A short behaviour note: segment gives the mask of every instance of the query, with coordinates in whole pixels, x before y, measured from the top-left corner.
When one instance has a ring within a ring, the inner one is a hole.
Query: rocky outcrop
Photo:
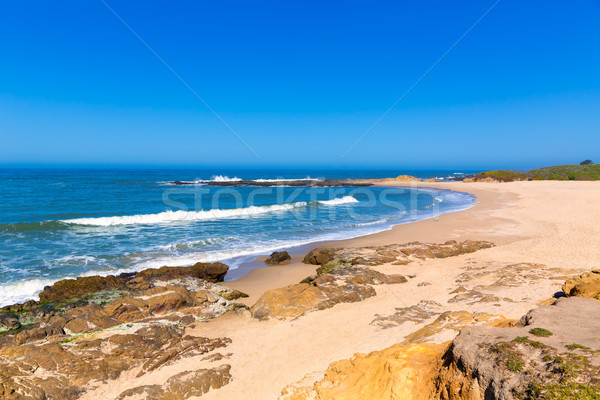
[[[558,299],[553,305],[540,307],[531,311],[512,327],[472,326],[463,329],[450,345],[420,344],[397,345],[367,355],[357,354],[352,359],[333,362],[324,374],[314,373],[298,383],[283,388],[281,400],[306,400],[310,399],[335,400],[366,398],[372,399],[499,400],[534,400],[573,399],[592,400],[600,398],[600,345],[600,303],[592,299],[573,297]]]
[[[85,300],[72,299],[53,304],[41,304],[34,302],[6,307],[0,317],[0,327],[5,327],[4,335],[0,336],[0,399],[64,400],[76,399],[102,382],[117,379],[123,372],[135,370],[138,378],[186,358],[195,357],[212,357],[215,361],[224,357],[215,351],[227,346],[232,341],[225,337],[213,338],[187,335],[185,331],[187,325],[217,317],[227,312],[246,308],[233,300],[246,295],[240,292],[196,277],[201,276],[217,276],[222,267],[216,264],[213,268],[193,268],[189,270],[162,268],[125,279],[123,286],[117,279],[72,280],[66,284],[65,296],[85,296]],[[228,367],[193,371],[171,377],[163,386],[140,389],[145,398],[170,399],[182,399],[200,395],[210,389],[222,386],[231,380]],[[46,293],[55,293],[62,286],[58,285]],[[92,293],[86,290],[101,290]],[[118,288],[110,287],[119,284]]]
[[[141,366],[139,376],[168,364],[190,357],[206,354],[228,345],[231,341],[226,338],[211,339],[184,335],[184,330],[174,321],[170,323],[155,320],[142,323],[136,323],[119,330],[78,338],[47,341],[17,346],[3,346],[0,350],[0,399],[33,399],[37,400],[56,399],[76,399],[95,383],[104,382],[118,378],[122,372]]]
[[[593,300],[576,298],[563,299],[550,306],[541,307],[531,311],[522,319],[519,327],[511,328],[471,327],[461,331],[444,356],[444,366],[437,377],[435,398],[446,400],[497,399],[566,399],[570,398],[591,399],[600,397],[600,357],[593,349],[600,348],[600,339],[596,334],[600,329],[600,304]]]
[[[576,296],[593,298],[599,300],[600,300],[600,270],[595,270],[588,273],[584,273],[578,277],[567,280],[562,288],[566,296]]]
[[[251,308],[252,316],[259,319],[297,317],[309,311],[327,309],[339,303],[357,302],[376,295],[373,285],[404,283],[407,279],[399,275],[388,275],[366,268],[340,266],[327,272],[305,279],[306,282],[266,291]]]
[[[151,385],[139,386],[125,391],[118,396],[116,400],[184,400],[196,396],[201,396],[209,391],[223,387],[230,382],[232,378],[230,372],[231,366],[226,364],[215,368],[183,372],[167,379],[163,385]]]
[[[357,354],[349,360],[343,360],[331,364],[321,379],[314,383],[302,382],[290,385],[282,390],[279,400],[307,400],[311,399],[332,400],[349,400],[360,399],[381,400],[398,399],[431,400],[430,394],[435,390],[434,381],[441,364],[441,357],[448,345],[444,344],[417,344],[413,345],[396,345],[381,351],[377,351],[369,354]],[[314,380],[315,376],[309,376],[307,380]]]
[[[135,274],[123,274],[116,276],[111,275],[104,277],[100,276],[80,277],[73,279],[67,279],[61,280],[46,288],[39,294],[40,302],[59,302],[67,300],[85,298],[87,295],[106,290],[124,290],[133,285],[137,285],[147,279],[151,278],[161,280],[190,277],[201,279],[211,282],[219,282],[223,280],[228,270],[228,266],[221,263],[197,263],[189,267],[163,267],[156,269],[147,269]]]
[[[306,255],[303,263],[324,266],[329,263],[356,265],[356,264],[374,266],[389,263],[400,265],[405,265],[415,260],[419,260],[434,258],[446,258],[475,252],[476,251],[493,247],[493,243],[485,241],[474,241],[468,240],[463,242],[449,241],[443,244],[422,243],[416,242],[401,244],[396,244],[381,246],[371,246],[356,248],[347,248],[315,249]]]
[[[266,264],[271,265],[279,265],[288,264],[291,262],[291,258],[288,252],[286,251],[276,251],[271,254],[265,261]]]

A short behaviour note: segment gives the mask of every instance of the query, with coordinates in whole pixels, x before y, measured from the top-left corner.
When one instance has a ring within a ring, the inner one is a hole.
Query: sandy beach
[[[164,383],[168,377],[186,371],[226,363],[231,365],[232,381],[223,387],[204,394],[202,399],[277,399],[283,388],[304,378],[308,383],[317,380],[332,362],[406,342],[408,336],[433,323],[442,312],[467,312],[474,317],[467,322],[438,324],[417,340],[432,343],[442,343],[453,339],[459,328],[491,319],[517,319],[557,293],[566,278],[598,266],[600,255],[600,184],[596,182],[546,182],[481,183],[426,183],[427,187],[464,191],[477,196],[478,203],[470,209],[396,227],[389,231],[345,241],[326,243],[319,246],[350,248],[404,243],[413,241],[443,243],[449,240],[486,240],[494,243],[495,247],[453,257],[415,261],[405,265],[385,264],[372,268],[385,274],[400,274],[409,278],[405,284],[375,286],[377,295],[358,302],[337,304],[331,308],[308,312],[298,318],[258,320],[247,311],[228,314],[186,330],[191,336],[228,337],[232,342],[221,352],[224,358],[217,361],[200,357],[187,358],[135,379],[135,371],[123,373],[119,378],[84,394],[83,399],[114,399],[126,389],[136,386]],[[294,256],[291,264],[258,268],[239,280],[223,283],[250,295],[242,302],[251,306],[267,290],[295,284],[315,271],[315,266],[302,264],[300,257]],[[411,321],[383,326],[378,320],[394,321],[393,315],[400,310],[422,304],[434,304],[431,314],[420,321]]]

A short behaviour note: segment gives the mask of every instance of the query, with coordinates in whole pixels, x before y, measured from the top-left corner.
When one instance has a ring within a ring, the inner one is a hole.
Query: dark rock
[[[58,302],[76,298],[81,298],[91,293],[113,288],[119,288],[124,287],[126,281],[116,276],[109,275],[105,277],[99,276],[79,277],[75,279],[67,279],[61,280],[46,288],[39,294],[40,301],[45,302]]]
[[[311,251],[304,257],[303,261],[305,264],[316,265],[324,265],[330,262],[334,255],[334,251],[330,249],[322,249],[318,248]]]
[[[156,269],[147,269],[140,272],[135,275],[135,279],[142,278],[151,278],[165,280],[176,278],[191,277],[205,280],[211,282],[222,282],[229,268],[227,265],[218,262],[214,263],[203,263],[199,262],[189,267],[169,267],[167,266]]]
[[[288,264],[291,262],[291,258],[287,251],[276,251],[271,254],[265,261],[266,264],[273,265],[277,265]]]

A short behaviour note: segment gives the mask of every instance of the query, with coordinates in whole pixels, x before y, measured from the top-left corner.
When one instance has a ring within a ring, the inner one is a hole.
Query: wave
[[[31,299],[37,298],[38,294],[47,286],[53,284],[56,280],[47,279],[27,278],[29,279],[10,283],[11,284],[0,285],[0,307],[19,303],[27,301]]]
[[[221,175],[217,175],[209,179],[199,179],[188,181],[177,181],[176,180],[177,184],[200,185],[208,185],[212,182],[246,182],[267,183],[271,182],[275,183],[280,182],[303,182],[320,181],[321,179],[316,178],[312,178],[308,176],[304,178],[275,178],[244,179],[237,177],[230,177]],[[166,182],[159,182],[165,184],[175,184],[175,182],[170,181]]]
[[[329,200],[310,202],[300,202],[262,206],[250,206],[245,208],[229,209],[218,209],[202,211],[167,211],[155,214],[143,214],[139,215],[73,219],[59,221],[71,225],[104,226],[132,225],[139,224],[156,224],[185,221],[191,221],[214,220],[230,218],[241,218],[254,216],[268,213],[289,211],[311,205],[321,205],[332,206],[359,202],[354,197],[350,196],[344,196],[346,197]]]
[[[331,205],[329,206],[354,203],[358,203],[359,201],[355,198],[352,196],[343,196],[345,197],[332,199],[330,200],[318,201],[318,203],[325,205]]]

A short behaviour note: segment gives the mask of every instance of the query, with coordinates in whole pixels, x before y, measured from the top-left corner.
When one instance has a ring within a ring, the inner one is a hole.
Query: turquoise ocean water
[[[351,187],[316,188],[302,187],[215,187],[210,184],[216,180],[256,180],[264,182],[274,179],[302,180],[388,177],[406,173],[424,178],[456,176],[458,171],[409,171],[245,170],[71,169],[0,169],[0,306],[36,298],[43,287],[63,278],[97,274],[106,275],[168,265],[189,265],[199,261],[223,261],[234,269],[243,262],[279,249],[287,249],[319,241],[350,238],[388,229],[392,226],[470,207],[474,202],[472,195],[454,191]],[[176,186],[169,183],[176,180],[194,182],[194,185]]]

